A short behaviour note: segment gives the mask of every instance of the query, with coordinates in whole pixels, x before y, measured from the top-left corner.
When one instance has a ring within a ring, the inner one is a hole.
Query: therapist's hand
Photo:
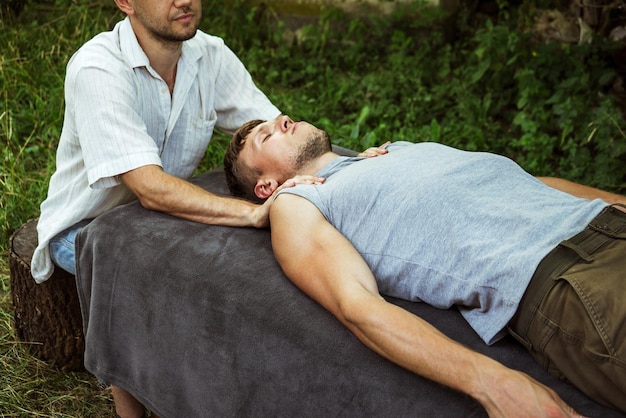
[[[362,152],[358,154],[357,153],[357,157],[361,157],[370,158],[386,154],[388,153],[388,149],[384,148],[392,142],[388,141],[387,142],[377,147],[371,147]]]

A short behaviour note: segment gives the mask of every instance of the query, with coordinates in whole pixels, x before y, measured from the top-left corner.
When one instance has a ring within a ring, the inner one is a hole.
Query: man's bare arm
[[[576,183],[563,179],[551,177],[537,177],[538,180],[551,187],[578,197],[588,199],[590,200],[598,198],[603,200],[610,204],[615,204],[617,203],[626,204],[626,196],[624,196],[608,192],[595,188]]]
[[[284,194],[279,196],[270,211],[273,249],[279,262],[288,277],[303,291],[330,311],[368,347],[384,357],[415,373],[470,395],[479,401],[491,416],[546,416],[563,417],[576,415],[553,391],[524,374],[507,368],[494,360],[468,349],[448,338],[426,322],[407,311],[384,300],[379,294],[375,280],[369,268],[355,248],[332,226],[309,201],[294,195]]]
[[[122,180],[135,194],[142,205],[148,209],[167,213],[174,216],[202,223],[232,226],[238,226],[267,227],[269,218],[269,209],[274,199],[268,199],[264,204],[260,205],[241,199],[217,195],[207,191],[189,182],[164,172],[161,167],[154,165],[147,165],[128,172],[121,176]],[[314,176],[301,176],[297,181],[305,181],[311,183],[318,182]],[[279,189],[294,186],[296,180],[286,181]]]

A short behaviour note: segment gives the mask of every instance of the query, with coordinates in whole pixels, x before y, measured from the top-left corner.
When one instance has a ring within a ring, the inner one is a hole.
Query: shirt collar
[[[120,24],[119,32],[120,40],[120,48],[122,53],[133,68],[142,67],[150,67],[149,59],[141,47],[132,28],[129,17],[126,17]]]

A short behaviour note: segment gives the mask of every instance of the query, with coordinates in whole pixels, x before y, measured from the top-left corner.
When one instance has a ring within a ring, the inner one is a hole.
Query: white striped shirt
[[[133,32],[130,22],[127,18],[117,24],[112,31],[99,34],[80,48],[68,63],[65,84],[65,98],[66,104],[63,128],[57,152],[55,173],[51,176],[47,199],[42,203],[38,227],[39,244],[34,253],[31,268],[36,282],[42,282],[49,278],[54,267],[49,255],[48,242],[58,233],[84,219],[93,218],[135,198],[131,191],[121,182],[119,175],[144,165],[159,165],[168,173],[185,179],[191,176],[205,152],[215,126],[230,134],[249,119],[273,119],[280,112],[255,85],[245,67],[221,39],[198,31],[195,37],[183,43],[182,54],[178,63],[175,87],[172,96],[167,85],[150,65]]]

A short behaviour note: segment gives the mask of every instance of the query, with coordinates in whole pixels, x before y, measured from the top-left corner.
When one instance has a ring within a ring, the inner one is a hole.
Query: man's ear
[[[261,199],[266,199],[270,197],[279,186],[278,182],[274,179],[266,178],[264,179],[259,179],[256,184],[254,190],[256,196]]]
[[[124,13],[128,15],[130,15],[134,13],[134,6],[132,1],[128,0],[115,0],[115,2],[118,8]]]

